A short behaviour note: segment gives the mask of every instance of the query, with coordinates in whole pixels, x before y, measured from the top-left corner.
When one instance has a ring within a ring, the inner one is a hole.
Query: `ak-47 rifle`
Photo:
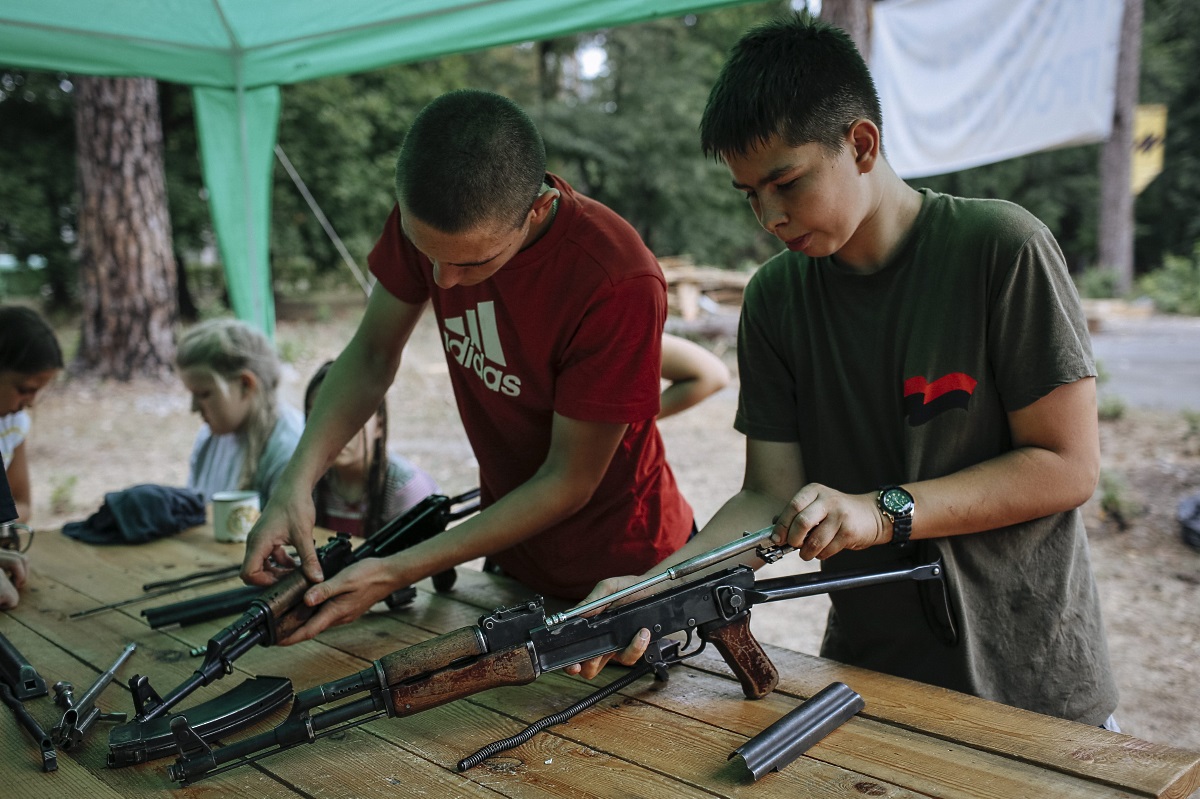
[[[154,690],[145,676],[135,675],[128,684],[133,695],[136,715],[130,723],[116,727],[110,732],[109,766],[120,766],[144,762],[152,752],[167,753],[148,739],[144,725],[161,718],[188,695],[232,672],[232,663],[256,645],[269,646],[286,637],[305,623],[317,609],[303,604],[303,594],[312,586],[299,568],[271,587],[261,590],[238,619],[209,639],[203,661],[189,678],[163,698]],[[324,575],[331,577],[350,564],[371,557],[385,557],[417,544],[443,531],[449,521],[463,517],[477,511],[478,503],[460,507],[478,496],[478,488],[455,497],[435,495],[426,498],[414,508],[390,522],[352,551],[349,537],[341,533],[317,550]],[[229,731],[228,718],[245,715],[222,704],[222,710],[189,708],[188,715],[223,719],[223,731]],[[272,706],[270,698],[278,696],[278,683],[264,683],[263,694],[247,696],[248,704],[257,707]],[[210,730],[201,730],[201,735],[211,734]]]
[[[171,720],[180,756],[168,770],[172,779],[184,784],[381,717],[404,717],[498,686],[528,684],[541,674],[624,648],[640,628],[650,629],[652,641],[645,658],[649,664],[664,667],[696,655],[711,641],[739,680],[747,698],[761,698],[774,689],[779,676],[749,629],[749,608],[754,604],[906,580],[942,580],[942,567],[937,563],[879,572],[805,575],[756,581],[753,570],[745,566],[727,569],[593,616],[584,615],[629,595],[708,568],[752,548],[768,563],[783,555],[787,548],[770,545],[771,527],[702,554],[615,594],[560,614],[546,616],[540,597],[519,606],[498,609],[480,617],[478,623],[386,655],[359,673],[297,693],[289,717],[271,731],[213,749],[194,733],[184,717]],[[680,632],[688,634],[684,651],[663,645],[663,637]],[[317,713],[315,708],[365,692],[366,696]],[[459,763],[461,770],[476,764],[482,759],[478,754]]]
[[[478,509],[478,502],[463,507],[459,506],[478,497],[479,489],[475,489],[454,497],[431,495],[366,539],[371,542],[378,536],[386,536],[390,541],[391,551],[375,553],[379,558],[416,544],[444,531],[448,523],[465,517]],[[166,605],[144,609],[141,613],[153,629],[177,625],[186,626],[245,611],[262,592],[262,587],[243,586],[237,588]],[[437,591],[446,592],[452,589],[456,579],[454,568],[433,575],[432,582]],[[416,590],[410,587],[396,592],[385,600],[389,608],[394,609],[410,602],[416,595]],[[203,649],[193,654],[203,654]]]

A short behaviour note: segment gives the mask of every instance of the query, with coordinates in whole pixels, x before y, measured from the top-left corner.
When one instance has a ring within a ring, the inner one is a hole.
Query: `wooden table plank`
[[[766,649],[782,675],[779,690],[801,697],[810,696],[833,681],[845,682],[865,698],[863,715],[1043,767],[1050,770],[1079,776],[1123,788],[1138,796],[1188,796],[1200,786],[1200,754],[1007,706],[914,681],[905,680],[770,646]],[[705,654],[701,661],[718,673],[728,669],[718,656]],[[1050,742],[1070,741],[1070,746],[1046,746]]]
[[[566,724],[553,728],[555,734],[611,756],[635,762],[666,775],[672,775],[701,790],[722,797],[801,796],[819,799],[864,795],[894,797],[911,797],[919,795],[900,786],[885,784],[867,775],[817,760],[796,764],[755,783],[740,760],[729,760],[729,755],[748,738],[680,714],[665,712],[661,706],[620,695],[593,706]],[[503,711],[527,723],[537,720],[550,707],[560,709],[590,692],[591,686],[579,685],[578,681],[548,678],[521,689],[503,689],[482,694],[470,700]],[[523,757],[523,748],[510,752],[508,757]],[[671,691],[670,683],[658,691]],[[677,674],[670,682],[676,683],[681,677]],[[730,681],[729,687],[736,689],[736,683]]]

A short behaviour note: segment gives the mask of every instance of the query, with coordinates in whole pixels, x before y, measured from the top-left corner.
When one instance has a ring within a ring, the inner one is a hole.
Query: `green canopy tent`
[[[143,76],[192,86],[205,180],[234,314],[273,335],[274,311],[267,265],[271,175],[280,99],[280,85],[502,45],[553,37],[738,4],[744,0],[334,0],[6,0],[0,7],[0,63],[20,67],[107,76]]]

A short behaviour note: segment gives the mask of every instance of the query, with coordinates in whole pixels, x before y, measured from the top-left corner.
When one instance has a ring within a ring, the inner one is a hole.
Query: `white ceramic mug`
[[[214,537],[219,542],[246,542],[249,533],[260,514],[260,499],[258,493],[253,491],[225,491],[214,493],[212,498]]]

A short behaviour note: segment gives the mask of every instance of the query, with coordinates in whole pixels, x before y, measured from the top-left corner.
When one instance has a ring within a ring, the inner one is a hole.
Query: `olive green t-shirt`
[[[925,190],[920,214],[895,256],[882,270],[869,275],[854,274],[830,259],[785,252],[765,263],[746,290],[739,333],[740,398],[735,428],[754,440],[799,443],[807,479],[851,494],[943,476],[1012,450],[1006,413],[1026,407],[1055,388],[1096,374],[1086,322],[1059,247],[1045,226],[1022,208],[1002,201],[961,199]],[[887,546],[841,553],[822,564],[825,570],[876,568],[902,559],[943,557],[958,641],[950,644],[945,625],[935,621],[926,587],[905,583],[834,594],[821,655],[837,660],[962,691],[1034,711],[1098,725],[1114,711],[1117,699],[1082,519],[1077,509],[994,531],[917,542],[904,549]]]

